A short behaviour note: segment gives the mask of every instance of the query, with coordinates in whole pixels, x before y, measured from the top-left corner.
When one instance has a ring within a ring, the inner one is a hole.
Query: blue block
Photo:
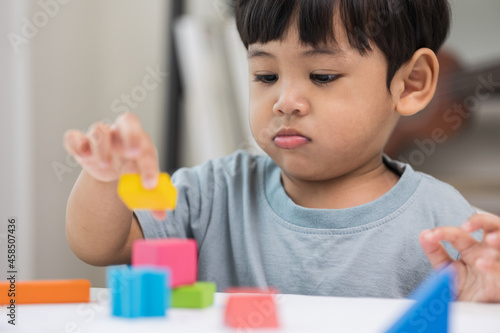
[[[410,297],[417,301],[386,333],[413,333],[436,332],[443,333],[448,332],[448,319],[449,303],[455,299],[454,282],[455,271],[449,266],[426,279],[413,293]]]
[[[111,292],[112,308],[112,314],[115,316],[131,318],[141,317],[164,316],[171,303],[170,278],[169,272],[163,268],[151,268],[143,267],[139,268],[126,266],[114,266],[107,269],[107,285]]]

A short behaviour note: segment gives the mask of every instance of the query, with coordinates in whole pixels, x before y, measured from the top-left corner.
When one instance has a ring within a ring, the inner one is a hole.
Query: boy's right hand
[[[117,118],[111,126],[101,122],[93,124],[86,134],[76,130],[68,130],[64,136],[64,147],[71,154],[87,173],[97,180],[104,182],[116,182],[123,173],[140,173],[144,188],[151,189],[156,187],[158,181],[159,169],[156,147],[149,136],[143,129],[137,117],[131,113],[125,113]],[[158,219],[164,219],[166,214],[164,211],[152,211],[153,216]]]

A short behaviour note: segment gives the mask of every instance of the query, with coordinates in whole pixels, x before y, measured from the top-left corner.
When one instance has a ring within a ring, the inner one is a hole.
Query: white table
[[[109,332],[115,333],[168,332],[237,332],[224,326],[223,317],[226,294],[216,292],[214,304],[209,308],[200,310],[182,309],[169,309],[166,318],[152,318],[130,319],[111,317],[110,312],[109,290],[102,288],[91,288],[91,303],[42,305],[19,305],[16,309],[16,326],[9,325],[6,306],[0,306],[0,332],[58,333]],[[315,332],[353,332],[358,333],[383,332],[413,301],[401,299],[341,298],[291,295],[275,295],[282,327],[278,330],[268,330],[274,332],[298,332],[302,333]],[[500,333],[500,304],[454,303],[451,308],[452,320],[451,332],[458,333],[472,332],[477,333]],[[259,329],[253,332],[269,332]],[[246,329],[239,332],[252,332]]]

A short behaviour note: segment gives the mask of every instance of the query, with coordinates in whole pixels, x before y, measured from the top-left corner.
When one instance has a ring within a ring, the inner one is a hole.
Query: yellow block
[[[118,186],[118,194],[121,199],[127,206],[131,210],[137,209],[160,210],[174,209],[175,207],[177,196],[177,190],[171,182],[169,175],[166,173],[160,173],[157,187],[151,190],[146,189],[142,186],[141,179],[139,174],[125,174],[121,176]]]

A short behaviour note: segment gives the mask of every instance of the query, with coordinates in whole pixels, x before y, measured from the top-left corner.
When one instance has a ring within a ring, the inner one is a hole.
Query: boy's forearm
[[[129,239],[134,214],[122,203],[117,194],[117,182],[102,182],[95,179],[83,170],[76,182],[68,200],[66,216],[66,235],[69,246],[78,257],[89,264],[100,266],[114,264],[126,263],[130,260]]]

